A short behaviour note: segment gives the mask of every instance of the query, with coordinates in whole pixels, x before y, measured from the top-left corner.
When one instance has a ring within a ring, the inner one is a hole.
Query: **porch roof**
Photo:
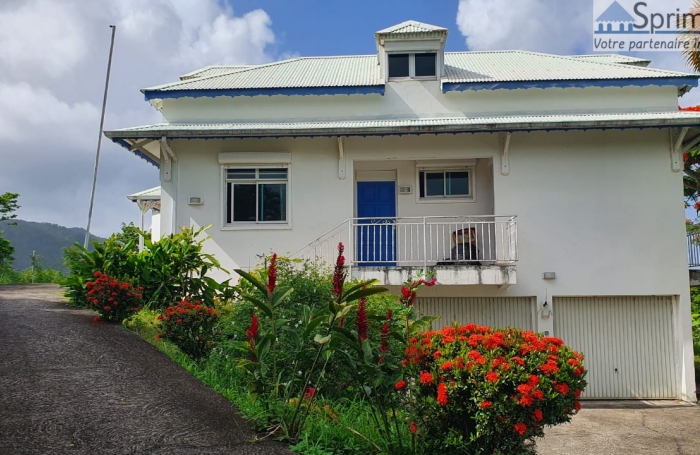
[[[156,166],[160,158],[159,140],[163,138],[172,139],[195,139],[313,137],[436,134],[476,133],[585,130],[596,129],[659,128],[688,127],[700,129],[700,112],[684,111],[665,112],[613,113],[583,114],[558,114],[519,116],[465,117],[406,119],[360,120],[347,120],[308,122],[211,123],[164,123],[105,131],[106,137]]]

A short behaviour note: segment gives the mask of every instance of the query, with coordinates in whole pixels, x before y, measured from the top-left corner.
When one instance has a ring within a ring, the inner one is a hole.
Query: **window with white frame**
[[[388,76],[390,80],[395,79],[413,78],[422,79],[432,79],[436,78],[437,56],[436,52],[428,52],[424,53],[398,53],[388,54]]]
[[[229,225],[257,223],[286,223],[288,215],[287,210],[287,204],[288,168],[279,166],[273,167],[242,167],[225,168],[225,224]]]
[[[473,198],[473,168],[456,168],[454,169],[419,169],[418,176],[419,195],[420,199],[427,200],[454,198],[458,198],[469,199]]]

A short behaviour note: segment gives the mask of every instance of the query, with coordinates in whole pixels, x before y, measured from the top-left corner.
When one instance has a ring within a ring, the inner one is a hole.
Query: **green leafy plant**
[[[579,397],[586,384],[582,355],[564,346],[561,340],[514,329],[498,330],[470,324],[463,326],[446,327],[441,330],[428,332],[410,340],[405,377],[396,387],[407,390],[416,410],[416,419],[410,422],[410,431],[417,435],[420,448],[426,453],[452,453],[527,454],[534,453],[530,442],[534,437],[544,437],[544,426],[567,422],[580,408]]]
[[[218,316],[215,309],[204,305],[199,301],[190,301],[185,299],[175,306],[168,307],[158,318],[161,322],[162,333],[158,334],[172,341],[181,351],[195,360],[199,360],[207,356],[212,347],[216,334],[215,328]]]
[[[142,296],[140,289],[135,289],[129,282],[121,282],[111,276],[98,271],[94,273],[94,280],[86,283],[87,297],[92,307],[99,315],[96,319],[112,322],[121,322],[126,318],[139,311],[142,303]]]
[[[345,319],[354,307],[353,302],[370,295],[386,292],[386,288],[372,287],[372,282],[358,283],[345,290],[346,273],[344,267],[343,245],[340,244],[332,281],[332,295],[325,308],[313,313],[310,307],[304,306],[305,315],[300,333],[288,326],[289,320],[278,316],[282,304],[293,291],[291,287],[277,286],[277,255],[272,256],[265,281],[243,270],[235,271],[257,290],[254,294],[244,294],[243,298],[255,306],[256,310],[252,317],[250,326],[246,332],[246,341],[239,344],[239,348],[247,356],[239,365],[249,373],[251,393],[269,403],[281,399],[292,404],[291,416],[283,412],[279,428],[287,439],[294,442],[298,441],[317,394],[317,390],[324,378],[327,366],[337,347],[333,340],[333,330],[344,325]],[[298,370],[298,374],[284,375],[285,370],[280,369],[276,354],[283,338],[291,339],[290,343],[296,347],[296,358],[307,357],[312,360],[308,367]],[[302,342],[310,338],[314,340],[312,346]]]

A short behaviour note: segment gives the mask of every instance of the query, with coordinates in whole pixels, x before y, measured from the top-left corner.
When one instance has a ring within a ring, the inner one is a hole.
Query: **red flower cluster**
[[[381,366],[384,362],[385,355],[389,350],[388,340],[390,335],[390,325],[393,315],[393,309],[388,309],[385,321],[382,326],[380,338],[380,345],[379,347],[380,355],[378,363]]]
[[[496,434],[525,439],[541,435],[544,426],[565,422],[580,408],[579,397],[586,384],[583,356],[564,345],[561,339],[510,328],[499,330],[473,324],[430,331],[410,339],[406,351],[404,373],[409,379],[404,387],[410,387],[418,406],[423,406],[421,413],[431,415],[430,419],[444,419],[445,425],[470,419],[491,428],[497,422]]]
[[[360,344],[368,339],[368,322],[366,309],[367,299],[363,297],[359,301],[358,308],[356,316],[356,325],[357,329],[358,337]]]
[[[334,270],[333,283],[333,293],[337,298],[342,295],[344,283],[346,278],[346,273],[344,268],[345,260],[343,255],[344,249],[344,245],[340,242],[338,245],[338,254]]]
[[[216,310],[203,304],[199,301],[192,301],[184,299],[176,305],[168,307],[157,319],[161,321],[162,329],[162,335],[172,341],[186,354],[194,358],[206,356],[213,343],[215,332],[214,328],[218,317]]]
[[[94,274],[95,280],[87,283],[86,285],[88,301],[99,315],[100,319],[113,322],[120,322],[133,313],[138,311],[141,306],[143,287],[135,288],[128,282],[121,282],[111,276],[96,270]]]
[[[434,286],[437,282],[437,278],[433,276],[430,280],[420,279],[405,283],[402,287],[401,292],[400,299],[401,303],[407,307],[411,307],[413,304],[417,296],[417,289],[421,286],[426,285],[424,286],[430,287]]]
[[[259,332],[259,327],[258,318],[257,314],[253,314],[251,322],[251,326],[246,331],[247,343],[248,341],[250,351],[249,358],[252,361],[258,361],[255,352],[254,354],[255,347],[255,343],[257,336]]]
[[[267,286],[268,294],[271,298],[276,286],[277,274],[277,254],[275,253],[272,257],[268,268],[268,272],[267,276],[268,278],[268,282]]]

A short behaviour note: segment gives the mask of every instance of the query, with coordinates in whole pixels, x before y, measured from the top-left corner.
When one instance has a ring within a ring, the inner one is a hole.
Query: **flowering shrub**
[[[470,323],[464,326],[446,327],[439,331],[431,331],[410,340],[406,353],[406,377],[396,384],[397,389],[410,388],[415,400],[417,420],[410,423],[410,431],[418,435],[426,453],[463,453],[522,454],[533,453],[527,441],[544,436],[543,429],[545,425],[554,425],[566,422],[580,409],[579,397],[586,384],[582,355],[563,345],[560,339],[514,329],[495,330]]]
[[[208,307],[197,301],[182,300],[178,305],[169,307],[158,318],[161,322],[162,331],[158,338],[162,336],[174,342],[182,352],[196,360],[205,357],[211,348],[216,334],[215,327],[218,317],[217,313],[213,308]]]
[[[120,322],[132,314],[139,311],[142,301],[141,288],[134,288],[129,282],[121,282],[111,276],[96,270],[94,273],[94,281],[87,282],[86,286],[88,302],[91,306],[99,315],[96,319],[100,319],[111,322]]]

